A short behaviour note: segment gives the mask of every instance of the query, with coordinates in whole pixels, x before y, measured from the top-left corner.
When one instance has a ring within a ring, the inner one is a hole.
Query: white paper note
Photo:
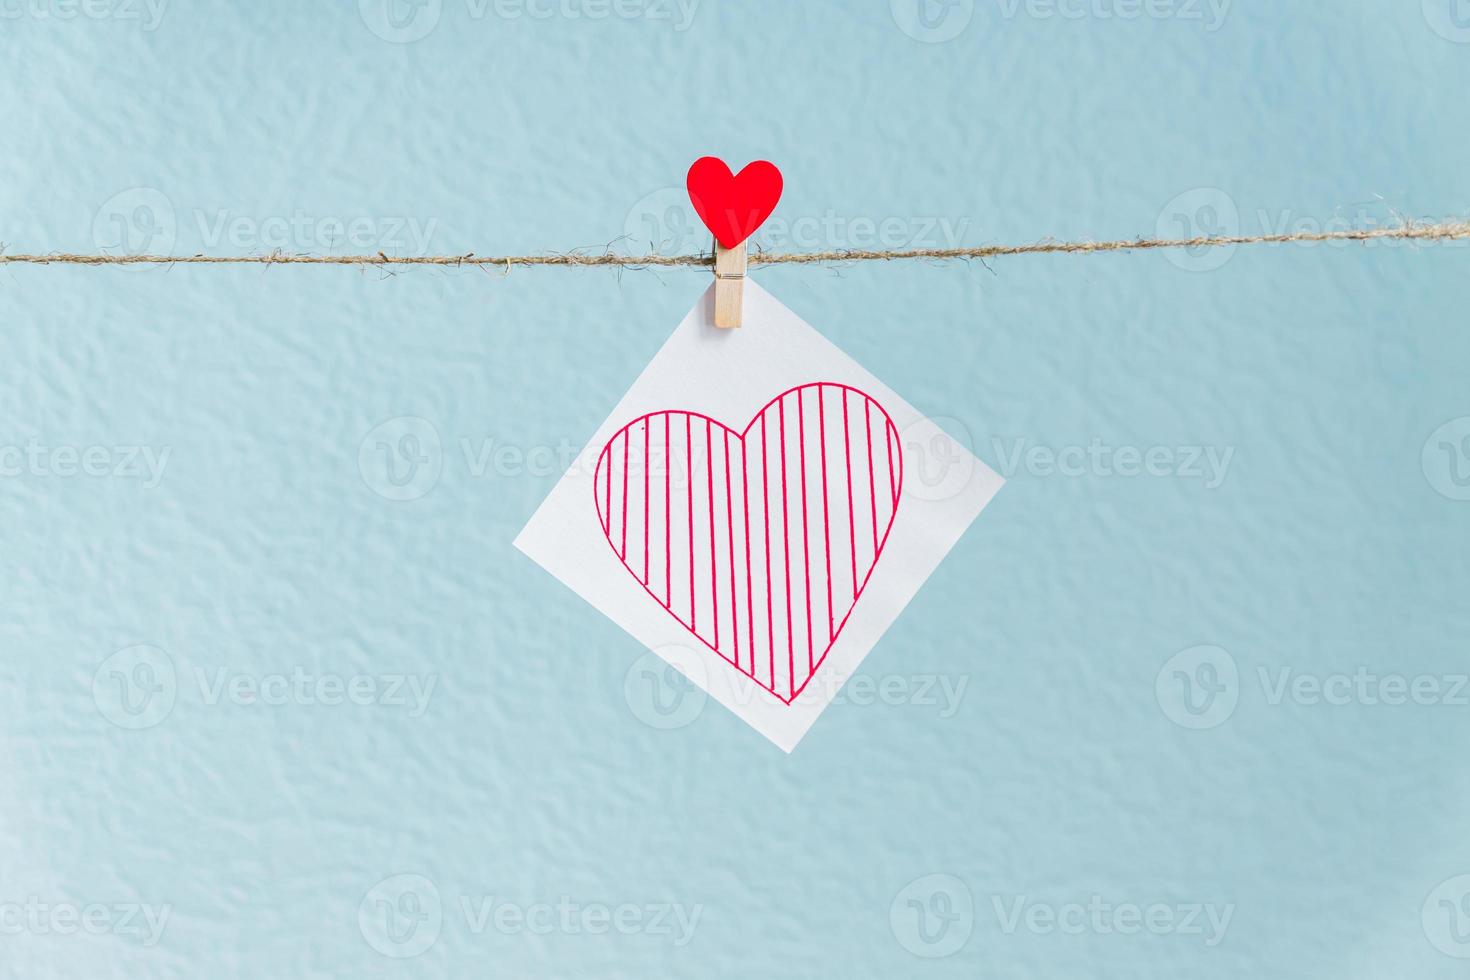
[[[791,751],[1004,481],[966,449],[752,281],[747,281],[742,329],[714,329],[712,286],[665,343],[518,536],[515,546],[785,751]],[[920,479],[925,455],[939,451],[959,478],[937,487]]]

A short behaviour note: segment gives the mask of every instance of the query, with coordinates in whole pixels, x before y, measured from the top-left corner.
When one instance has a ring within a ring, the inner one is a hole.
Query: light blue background
[[[478,448],[579,446],[706,285],[707,272],[336,268],[0,269],[0,445],[42,453],[1,481],[0,905],[169,905],[162,941],[4,929],[0,977],[815,976],[872,977],[1452,977],[1467,968],[1434,888],[1470,870],[1460,749],[1470,731],[1468,706],[1273,702],[1260,674],[1452,676],[1470,670],[1470,511],[1431,432],[1470,413],[1470,249],[1377,246],[761,269],[759,282],[1000,469],[1015,447],[1209,447],[1234,453],[1224,481],[1022,466],[863,666],[871,677],[968,685],[952,715],[916,697],[833,706],[790,758],[713,703],[675,731],[652,728],[637,644],[509,547],[556,476],[507,463],[475,473]],[[171,2],[155,23],[140,3],[10,0],[0,28],[0,239],[9,251],[357,252],[300,230],[273,237],[283,219],[366,219],[371,251],[414,252],[395,224],[432,222],[431,252],[705,248],[675,211],[684,169],[699,154],[776,160],[786,175],[783,249],[873,247],[860,230],[890,221],[934,245],[1114,237],[1463,215],[1470,211],[1470,30],[1456,31],[1450,1],[1234,2],[1217,23],[1208,6],[1124,19],[1129,0],[1015,7],[1007,0],[932,6],[944,43],[914,26],[911,3],[700,0],[688,25],[654,17],[576,17],[448,0],[422,9],[418,41],[385,41],[353,4]],[[474,930],[459,903],[701,906],[694,938]],[[995,905],[1088,903],[1234,906],[1225,936],[1004,930]],[[197,678],[284,674],[437,677],[428,708],[208,699]],[[405,415],[433,426],[438,480],[415,500],[385,500],[368,432]],[[406,960],[359,919],[399,874],[423,875],[441,902],[433,946]],[[142,644],[173,709],[138,731],[119,726],[114,653]],[[1230,715],[1195,731],[1166,662],[1208,644]],[[162,477],[58,475],[58,447],[169,449]],[[911,882],[951,875],[930,909],[974,907],[949,925],[964,947],[942,959],[905,929]]]

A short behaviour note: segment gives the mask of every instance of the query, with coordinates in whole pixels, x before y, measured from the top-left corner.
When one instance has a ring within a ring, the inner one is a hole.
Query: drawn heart
[[[776,396],[740,432],[697,412],[670,410],[646,414],[618,430],[599,454],[593,489],[602,530],[620,561],[660,605],[707,647],[788,705],[808,684],[846,624],[887,543],[902,492],[902,446],[893,420],[874,398],[848,385],[823,382],[800,385]]]
[[[686,182],[691,201],[697,214],[724,248],[734,248],[746,240],[772,213],[782,193],[783,184],[780,172],[775,165],[763,160],[750,163],[735,176],[720,158],[708,157],[699,158],[689,169]]]

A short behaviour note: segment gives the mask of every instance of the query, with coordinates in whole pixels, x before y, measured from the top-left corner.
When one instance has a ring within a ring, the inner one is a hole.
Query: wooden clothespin
[[[739,328],[742,322],[743,298],[747,267],[747,250],[744,242],[728,250],[717,241],[714,245],[714,274],[716,278],[714,298],[714,323],[717,328]]]
[[[779,170],[767,161],[752,161],[735,176],[724,162],[714,157],[704,157],[692,164],[687,177],[687,187],[696,212],[715,237],[713,262],[715,278],[715,327],[733,329],[742,325],[743,295],[748,263],[746,241],[772,212],[782,192],[783,182]]]

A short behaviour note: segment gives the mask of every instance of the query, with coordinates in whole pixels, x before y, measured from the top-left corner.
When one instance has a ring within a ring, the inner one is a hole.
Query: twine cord
[[[1246,236],[1204,236],[1186,239],[1136,239],[1105,241],[1044,241],[1031,244],[877,250],[848,249],[797,253],[768,253],[755,250],[749,255],[749,265],[816,264],[912,260],[979,260],[1007,256],[1051,254],[1085,254],[1170,249],[1194,249],[1275,244],[1384,241],[1388,240],[1425,242],[1470,239],[1470,221],[1458,220],[1438,223],[1409,222],[1384,228]],[[229,256],[196,255],[120,255],[65,253],[0,253],[0,265],[14,264],[103,266],[108,265],[308,265],[355,266],[437,266],[499,268],[508,273],[513,266],[592,267],[711,267],[714,259],[708,254],[628,256],[609,251],[602,253],[573,252],[509,256],[450,255],[390,256],[384,253],[337,256],[294,254],[276,250],[265,254]]]

